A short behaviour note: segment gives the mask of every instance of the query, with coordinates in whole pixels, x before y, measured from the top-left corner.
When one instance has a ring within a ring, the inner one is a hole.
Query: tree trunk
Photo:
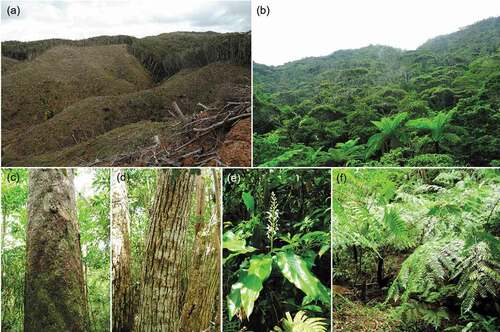
[[[114,170],[111,178],[112,200],[112,220],[111,237],[112,259],[112,283],[113,287],[112,306],[112,317],[113,331],[118,332],[131,331],[133,326],[132,284],[131,271],[131,250],[129,233],[130,229],[130,217],[128,207],[128,202],[126,182],[117,180],[119,170]]]
[[[30,171],[29,182],[26,272],[25,284],[24,325],[24,331],[86,331],[88,327],[88,312],[82,263],[79,228],[76,211],[76,206],[73,179],[74,175],[72,169],[35,169]]]
[[[377,282],[379,286],[379,288],[382,288],[384,285],[384,259],[379,257],[377,263]]]
[[[165,332],[175,332],[179,330],[178,326],[181,308],[181,289],[180,285],[182,273],[182,262],[189,216],[195,176],[191,170],[181,170],[163,169],[159,171],[156,194],[147,237],[146,249],[142,266],[140,299],[138,311],[135,320],[135,331],[148,332],[160,331]]]
[[[218,320],[218,298],[220,287],[220,244],[219,246],[220,216],[217,197],[209,220],[204,220],[205,212],[206,200],[211,198],[206,193],[205,185],[203,177],[199,177],[197,185],[197,206],[196,210],[197,224],[202,226],[197,229],[189,271],[187,292],[180,319],[180,331],[188,332],[197,331],[203,331],[207,330],[211,327],[210,322]],[[214,182],[219,181],[220,177],[214,176]],[[215,195],[219,195],[220,191],[216,191]],[[218,322],[214,322],[216,326]]]

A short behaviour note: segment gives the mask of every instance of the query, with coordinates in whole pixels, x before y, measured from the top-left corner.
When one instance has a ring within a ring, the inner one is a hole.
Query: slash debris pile
[[[224,158],[220,153],[226,144],[230,144],[227,139],[228,133],[242,120],[250,127],[250,122],[244,119],[251,117],[250,86],[244,86],[232,87],[231,96],[228,100],[210,105],[196,104],[200,111],[192,115],[186,115],[181,109],[176,102],[172,102],[172,107],[166,110],[175,121],[173,134],[165,142],[159,135],[153,138],[154,144],[129,153],[119,155],[103,162],[110,166],[124,166],[129,165],[156,166],[232,166],[229,158]],[[248,128],[248,134],[246,138],[250,147],[250,128]],[[250,154],[247,148],[242,154]],[[248,161],[248,165],[250,159],[248,155]],[[104,163],[99,160],[99,164]]]

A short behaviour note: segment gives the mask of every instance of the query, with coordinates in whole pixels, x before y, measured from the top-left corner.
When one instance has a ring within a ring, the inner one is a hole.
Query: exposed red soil
[[[251,122],[249,118],[237,122],[231,129],[226,136],[222,145],[218,150],[218,153],[223,163],[229,166],[251,166]]]

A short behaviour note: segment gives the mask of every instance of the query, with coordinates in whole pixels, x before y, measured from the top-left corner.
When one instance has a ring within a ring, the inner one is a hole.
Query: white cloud
[[[1,40],[17,40],[26,41],[52,38],[81,39],[101,35],[129,35],[139,37],[149,36],[167,32],[180,31],[213,31],[222,32],[245,31],[250,30],[250,1],[212,1],[190,0],[176,0],[174,1],[46,1],[40,2],[22,1],[2,1],[2,31]],[[7,6],[17,5],[21,6],[21,15],[17,17],[7,17],[6,12]]]
[[[380,0],[290,1],[253,1],[252,17],[253,43],[253,61],[260,63],[276,65],[310,56],[318,56],[327,55],[336,50],[358,48],[373,44],[380,44],[405,49],[414,49],[429,39],[439,35],[450,33],[485,18],[500,15],[500,2],[496,0],[477,0],[473,1],[433,0],[408,1],[398,0]],[[270,17],[256,17],[256,5],[267,4],[271,7]]]

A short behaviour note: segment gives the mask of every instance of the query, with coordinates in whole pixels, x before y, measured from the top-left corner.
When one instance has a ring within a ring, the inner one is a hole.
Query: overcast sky
[[[181,31],[199,31],[240,32],[250,30],[250,1],[206,1],[184,0],[142,1],[2,1],[2,13],[1,40],[19,40],[24,41],[54,38],[81,39],[101,35],[116,35],[121,34],[139,37],[155,35],[166,32]],[[8,17],[6,12],[7,6],[17,5],[21,6],[21,15],[17,17]]]
[[[92,188],[92,183],[96,175],[95,169],[89,168],[79,168],[76,175],[74,179],[75,191],[77,195],[80,194],[85,198],[89,198],[95,195],[95,191],[93,187]]]
[[[436,36],[450,33],[484,18],[500,15],[500,0],[475,0],[471,1],[453,0],[421,0],[415,1],[393,0],[360,0],[304,1],[268,0],[252,2],[254,7],[262,3],[269,4],[271,14],[267,17],[257,17],[255,7],[252,11],[253,21],[253,58],[255,62],[271,65],[276,65],[310,56],[323,56],[340,49],[360,48],[372,44],[381,44],[409,50],[415,49],[427,40]]]

